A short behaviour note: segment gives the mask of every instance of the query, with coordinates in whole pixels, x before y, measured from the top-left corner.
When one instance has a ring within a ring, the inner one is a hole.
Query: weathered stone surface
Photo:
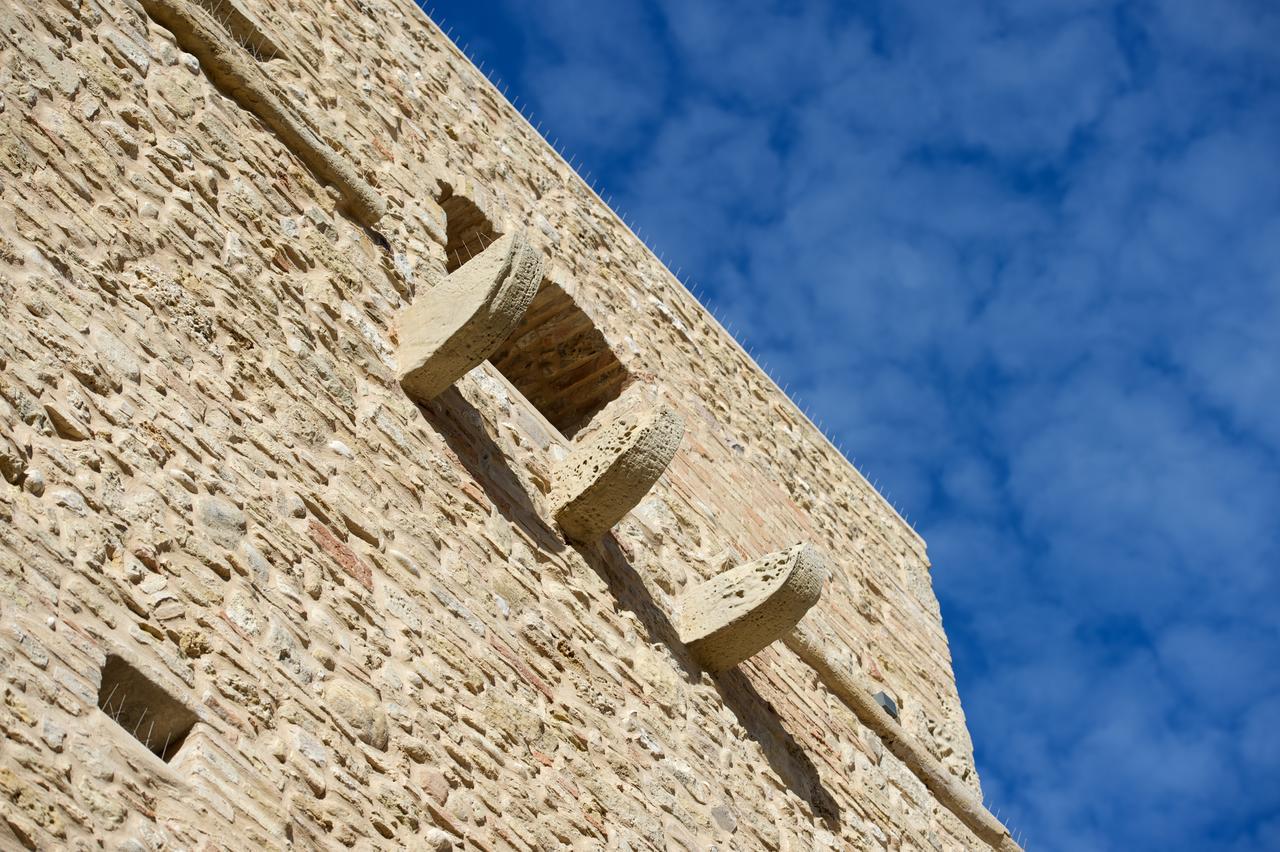
[[[329,681],[325,689],[325,700],[329,709],[350,726],[359,740],[379,750],[385,750],[388,743],[388,724],[384,705],[377,692],[368,687],[345,678]]]
[[[278,135],[283,143],[312,170],[319,179],[335,186],[351,213],[364,225],[374,228],[385,213],[386,203],[357,173],[354,167],[325,143],[302,114],[290,104],[261,69],[254,57],[220,24],[212,12],[189,0],[141,0],[143,7],[152,18],[172,32],[180,45],[198,58],[204,71],[217,86],[258,117]]]
[[[984,806],[981,800],[944,768],[918,743],[901,729],[897,718],[878,703],[869,686],[854,674],[834,661],[824,648],[821,638],[811,631],[800,629],[786,634],[785,641],[789,648],[816,672],[821,682],[837,696],[884,744],[939,801],[986,843],[999,852],[1015,852],[1020,849],[1007,830]]]
[[[536,293],[542,278],[542,258],[521,233],[504,235],[452,273],[440,285],[419,295],[398,317],[400,344],[398,355],[400,384],[411,398],[423,402],[432,399],[480,363],[515,329]]]
[[[199,523],[207,530],[211,539],[224,547],[230,548],[235,547],[246,531],[247,523],[244,513],[232,503],[224,498],[208,496],[197,500],[197,510]]]
[[[27,475],[27,460],[25,455],[15,442],[7,436],[0,434],[0,475],[11,484],[20,486]]]
[[[681,599],[681,639],[704,667],[713,671],[720,671],[736,665],[785,635],[819,599],[827,573],[823,557],[808,544],[799,544],[729,570],[685,592]]]
[[[980,793],[923,543],[522,118],[408,0],[342,0],[319,7],[276,0],[202,0],[210,42],[184,41],[127,0],[0,2],[0,672],[0,848],[300,849],[471,848],[980,849],[983,843],[793,655],[770,645],[721,678],[696,677],[672,623],[687,590],[785,542],[806,540],[831,559],[832,579],[802,625],[823,621],[823,653],[901,700],[901,730],[963,788]],[[429,406],[417,406],[396,381],[397,315],[441,290],[459,257],[522,224],[556,253],[545,305],[526,310],[515,390],[484,362]],[[685,424],[680,450],[606,542],[568,548],[555,531],[560,462],[609,424],[631,384],[653,392],[640,412],[671,408]],[[104,657],[114,649],[201,718],[167,763],[96,706]],[[324,171],[325,147],[377,196]],[[247,106],[255,88],[275,99],[278,121]],[[555,395],[561,388],[593,389],[576,401]]]
[[[679,447],[684,431],[684,420],[668,407],[652,411],[630,412],[604,427],[571,453],[555,470],[551,499],[555,520],[572,540],[587,542],[600,538],[642,500],[669,465]]]

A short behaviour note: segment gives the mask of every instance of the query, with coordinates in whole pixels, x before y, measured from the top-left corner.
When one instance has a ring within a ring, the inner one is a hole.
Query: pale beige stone
[[[432,399],[488,357],[515,328],[535,295],[542,280],[542,257],[519,232],[503,236],[448,276],[442,284],[422,294],[399,315],[399,381],[407,394],[421,403]]]
[[[818,600],[827,575],[824,559],[818,551],[805,543],[793,546],[731,569],[685,592],[681,599],[681,639],[704,667],[715,672],[727,669],[753,655],[788,632]]]
[[[322,182],[332,184],[340,193],[347,209],[362,224],[373,228],[386,212],[385,202],[369,184],[360,177],[353,166],[329,147],[302,114],[289,103],[263,71],[254,56],[241,46],[210,12],[189,0],[141,0],[143,7],[151,18],[172,32],[179,45],[198,59],[203,70],[220,89],[264,122]]]
[[[388,742],[388,724],[385,708],[377,692],[370,688],[347,678],[339,678],[327,683],[325,690],[325,700],[330,710],[350,726],[358,739],[376,749],[385,750]]]
[[[684,433],[684,420],[669,408],[661,407],[655,410],[627,413],[603,428],[561,462],[554,472],[554,484],[551,497],[555,519],[569,538],[583,542],[598,540],[641,501],[657,481],[674,457]]]
[[[819,680],[855,714],[859,721],[876,733],[884,744],[929,790],[935,797],[976,835],[998,852],[1020,852],[1021,847],[1012,839],[1008,830],[959,779],[945,769],[876,702],[871,688],[852,671],[835,663],[820,637],[813,631],[800,627],[784,635],[785,644],[818,675]]]

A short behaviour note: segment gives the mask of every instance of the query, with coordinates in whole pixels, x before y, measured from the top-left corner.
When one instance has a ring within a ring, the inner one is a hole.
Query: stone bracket
[[[555,520],[570,539],[585,542],[598,540],[640,502],[658,480],[674,457],[684,433],[684,421],[676,412],[664,406],[641,414],[630,413],[605,426],[585,444],[576,448],[555,468],[551,498]]]
[[[399,380],[404,391],[417,402],[428,402],[490,356],[517,326],[537,292],[543,278],[543,259],[521,233],[512,233],[496,240],[430,291],[421,294],[399,314]]]
[[[711,671],[725,670],[755,654],[790,631],[819,599],[827,574],[823,555],[807,544],[799,544],[725,571],[684,593],[680,599],[681,621],[680,637],[701,665]]]

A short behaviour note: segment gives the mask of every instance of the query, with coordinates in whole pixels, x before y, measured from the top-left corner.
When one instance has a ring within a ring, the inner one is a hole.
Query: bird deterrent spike
[[[103,708],[106,709],[109,705],[111,698],[114,694],[119,685],[119,682],[117,682],[113,685],[112,689],[103,703]]]
[[[137,737],[137,731],[141,723],[144,719],[149,709],[148,707],[144,707],[143,711],[136,724],[132,732],[133,736]]]

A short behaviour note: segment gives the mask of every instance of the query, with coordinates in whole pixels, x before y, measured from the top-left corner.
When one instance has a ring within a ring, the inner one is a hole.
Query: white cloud
[[[712,292],[713,301],[915,519],[927,537],[985,787],[1041,849],[1275,849],[1280,842],[1280,747],[1277,743],[1280,559],[1280,171],[1274,167],[1280,130],[1280,8],[1261,1],[1109,3],[1105,2],[746,4],[727,12],[701,4],[550,6],[544,16],[513,6],[537,30],[527,78],[574,149],[598,155],[605,181],[670,259]]]

